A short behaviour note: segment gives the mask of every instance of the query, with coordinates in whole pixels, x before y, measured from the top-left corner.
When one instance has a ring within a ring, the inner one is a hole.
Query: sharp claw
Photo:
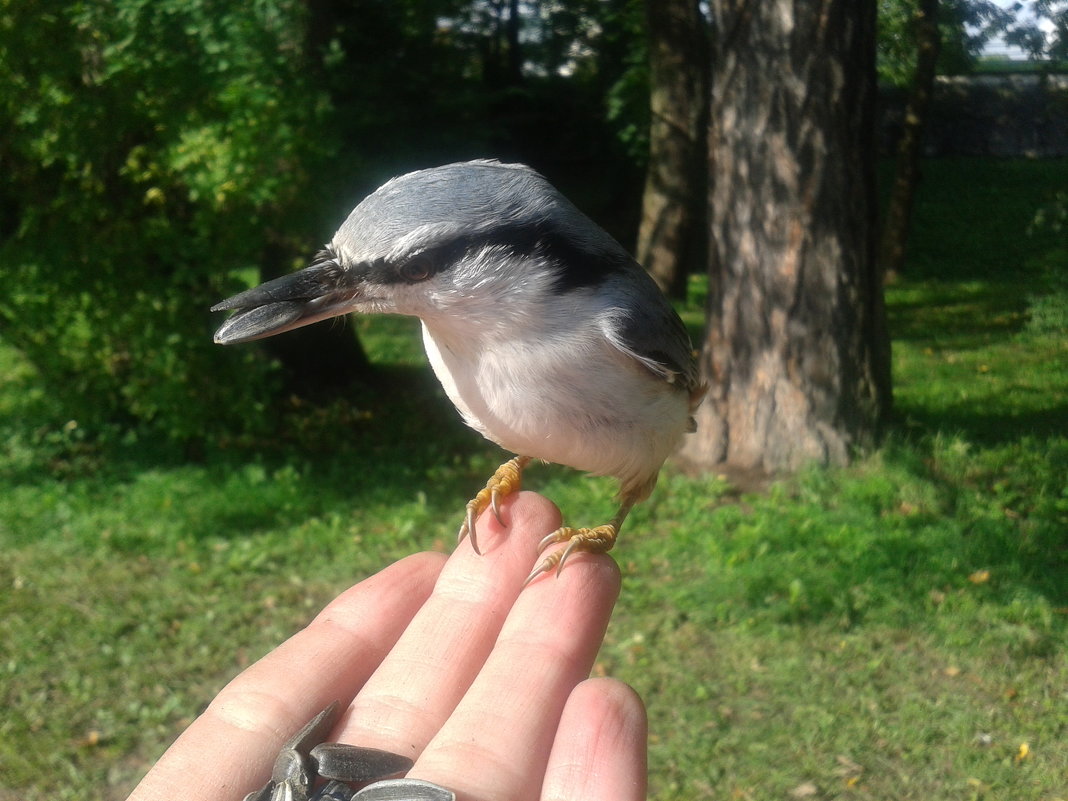
[[[551,546],[557,543],[566,543],[566,547],[548,554],[527,578],[523,585],[525,587],[540,574],[547,573],[555,568],[556,576],[560,575],[564,565],[573,553],[580,551],[599,553],[609,550],[613,545],[618,529],[618,521],[605,526],[589,529],[573,529],[565,526],[554,531],[542,538],[537,547],[537,552],[540,556]]]
[[[521,588],[525,588],[535,579],[540,575],[548,573],[552,568],[553,564],[551,558],[547,558],[537,565],[524,581]]]
[[[468,536],[475,554],[482,555],[478,545],[475,531],[476,515],[473,504],[469,504],[466,511],[466,517],[460,528],[456,543],[459,544]]]
[[[543,537],[539,543],[537,548],[537,552],[539,555],[544,552],[544,550],[554,543],[561,541],[557,538],[561,530],[560,528]]]
[[[572,538],[567,545],[560,556],[557,563],[556,576],[559,577],[562,571],[564,564],[568,558],[574,551],[581,541],[577,538]]]
[[[502,498],[518,490],[523,468],[530,461],[529,457],[518,456],[500,466],[486,485],[467,505],[465,520],[460,528],[457,539],[458,545],[465,537],[470,536],[472,547],[476,554],[482,555],[476,540],[476,519],[481,512],[487,508],[491,509],[497,521],[501,526],[505,525],[501,510]]]
[[[490,507],[498,523],[503,526],[504,522],[501,515],[500,502],[500,493],[495,487],[491,493],[491,500]]]
[[[524,588],[540,575],[547,574],[555,568],[555,573],[558,578],[561,574],[564,563],[582,542],[577,538],[571,538],[565,549],[553,553],[545,557],[528,576],[523,583],[522,588]],[[539,555],[547,547],[557,542],[555,531],[544,538],[539,546]]]

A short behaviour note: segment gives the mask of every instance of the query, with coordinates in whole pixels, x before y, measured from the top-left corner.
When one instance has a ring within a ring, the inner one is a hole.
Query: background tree
[[[942,41],[939,25],[940,0],[919,0],[915,12],[909,21],[913,29],[911,38],[916,42],[915,68],[911,80],[896,152],[896,168],[882,225],[878,257],[883,274],[888,277],[896,276],[904,267],[908,229],[918,178],[923,133],[929,105],[933,91],[935,75]]]
[[[880,278],[875,262],[875,184],[873,168],[873,132],[875,93],[875,2],[832,0],[818,4],[794,2],[743,3],[736,0],[712,0],[711,9],[714,32],[711,102],[711,254],[708,332],[700,360],[711,392],[698,413],[699,433],[690,439],[685,455],[703,465],[726,463],[767,472],[794,468],[806,463],[842,464],[856,448],[872,444],[891,402],[889,351]]]
[[[243,430],[262,408],[269,366],[253,349],[222,354],[211,343],[212,320],[206,309],[236,270],[255,268],[269,242],[286,238],[283,222],[298,209],[310,169],[323,154],[315,131],[323,121],[324,97],[306,82],[302,58],[303,4],[281,0],[239,10],[207,0],[54,5],[47,12],[25,0],[4,6],[5,39],[0,78],[3,134],[0,138],[0,204],[5,210],[0,256],[5,280],[0,302],[0,333],[35,364],[45,385],[80,423],[150,424],[173,438],[186,441],[212,429]],[[242,383],[219,378],[243,374]]]
[[[937,75],[968,72],[976,64],[983,49],[997,36],[1027,52],[1031,58],[1048,58],[1056,55],[1064,38],[1057,31],[1067,29],[1068,4],[1049,0],[1033,0],[1029,3],[1018,2],[1009,7],[987,0],[879,0],[879,18],[878,61],[880,77],[888,86],[904,88],[907,96],[895,148],[895,169],[887,199],[879,245],[879,260],[885,275],[890,278],[901,273],[905,263],[912,206],[920,176],[919,168],[924,130]],[[1039,19],[1051,20],[1054,34],[1047,38],[1038,25]]]
[[[708,58],[707,23],[696,0],[645,0],[648,25],[650,130],[649,152],[636,255],[666,293],[677,298],[685,295],[688,275],[707,262],[706,182],[708,105]]]
[[[991,0],[939,0],[937,17],[940,45],[935,74],[965,74],[974,69],[981,53],[994,37],[1021,23],[1013,11]],[[916,74],[920,50],[919,34],[929,34],[918,25],[923,15],[920,0],[878,0],[877,68],[879,80],[883,85],[904,89],[910,86]]]
[[[1030,59],[1045,61],[1051,63],[1062,62],[1068,59],[1068,2],[1064,0],[1020,0],[1013,4],[1013,12],[998,30],[1003,31],[1006,43],[1021,48]]]
[[[605,115],[606,95],[625,69],[634,31],[625,12],[635,0],[535,3],[480,0],[412,0],[408,2],[265,0],[249,12],[210,0],[116,0],[111,4],[58,3],[43,13],[38,2],[15,0],[0,11],[0,260],[5,280],[0,292],[0,334],[27,358],[81,429],[138,429],[191,445],[216,433],[269,429],[271,403],[294,392],[333,391],[361,373],[365,359],[350,328],[320,325],[253,347],[221,350],[210,342],[217,318],[206,311],[212,302],[256,281],[299,267],[361,197],[391,175],[444,161],[492,155],[534,163],[625,239],[634,228],[637,173]]]

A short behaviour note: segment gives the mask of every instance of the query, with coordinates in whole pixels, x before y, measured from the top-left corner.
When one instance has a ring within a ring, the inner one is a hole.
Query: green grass
[[[687,477],[669,468],[652,500],[636,509],[615,553],[624,573],[624,590],[596,670],[630,681],[645,697],[651,720],[651,786],[654,799],[779,799],[795,797],[869,799],[1067,799],[1068,788],[1068,331],[1064,330],[1066,243],[1052,232],[1025,233],[1033,211],[1068,182],[1068,162],[960,161],[927,163],[909,272],[887,292],[894,345],[897,424],[880,450],[846,470],[809,470],[758,493],[740,493],[719,476]],[[270,442],[214,449],[194,464],[133,436],[101,450],[39,390],[32,371],[9,349],[0,347],[0,634],[1,638],[0,799],[119,798],[225,681],[305,622],[335,593],[402,554],[450,545],[461,505],[497,463],[501,453],[464,428],[423,365],[416,327],[403,320],[360,320],[360,336],[382,369],[377,392],[322,408],[297,407]],[[545,467],[530,472],[528,484],[552,497],[571,517],[583,507],[610,513],[612,482]],[[699,297],[685,309],[688,324],[699,324]]]

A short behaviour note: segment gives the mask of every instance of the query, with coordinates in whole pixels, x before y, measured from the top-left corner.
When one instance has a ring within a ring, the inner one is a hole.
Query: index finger
[[[328,605],[309,625],[230,682],[195,722],[181,735],[132,793],[129,801],[168,801],[177,795],[190,801],[238,798],[268,781],[276,754],[291,734],[336,698],[347,704],[390,650],[431,591],[445,558],[442,554],[422,553],[403,559],[351,588]]]

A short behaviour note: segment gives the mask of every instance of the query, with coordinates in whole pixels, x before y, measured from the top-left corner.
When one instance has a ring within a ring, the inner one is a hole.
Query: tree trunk
[[[688,275],[707,265],[706,190],[708,83],[708,27],[696,0],[645,0],[649,48],[651,121],[649,157],[636,256],[670,297],[684,297]]]
[[[523,60],[520,35],[522,23],[519,0],[510,0],[508,7],[508,16],[504,24],[504,31],[506,43],[507,75],[509,85],[517,86],[523,83],[522,68]]]
[[[923,131],[933,87],[941,44],[941,37],[938,25],[939,0],[920,0],[916,21],[917,60],[905,112],[901,135],[897,148],[894,178],[886,210],[879,249],[880,266],[888,279],[902,273],[905,260],[910,221],[919,175],[919,164]]]
[[[873,444],[891,401],[889,349],[880,276],[875,259],[874,105],[875,101],[875,3],[871,0],[712,0],[714,43],[710,137],[711,231],[709,325],[700,366],[712,390],[698,413],[699,434],[690,438],[684,457],[701,465],[723,464],[771,473],[812,463],[844,464],[857,449]]]

